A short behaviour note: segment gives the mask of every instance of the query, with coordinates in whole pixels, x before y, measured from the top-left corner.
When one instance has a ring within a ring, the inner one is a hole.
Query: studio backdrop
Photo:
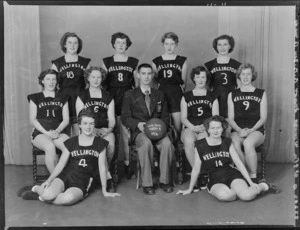
[[[294,102],[294,55],[295,27],[295,6],[280,6],[246,7],[242,6],[228,7],[206,6],[23,6],[9,5],[4,2],[5,30],[5,73],[4,80],[5,88],[4,134],[5,142],[4,155],[6,164],[29,165],[32,161],[32,148],[30,138],[32,127],[29,121],[29,107],[26,95],[41,91],[37,78],[41,70],[50,68],[51,61],[63,55],[59,43],[62,36],[65,32],[75,32],[83,41],[83,48],[80,55],[91,59],[91,65],[100,66],[102,58],[113,55],[114,51],[111,45],[111,35],[116,32],[125,32],[131,39],[133,43],[126,54],[138,58],[141,63],[151,63],[152,59],[163,53],[161,38],[164,33],[171,31],[176,33],[179,37],[179,43],[176,53],[187,57],[188,71],[189,76],[191,69],[216,57],[212,44],[213,39],[222,34],[227,34],[234,37],[236,45],[230,57],[242,62],[249,62],[254,65],[258,73],[258,78],[255,82],[255,86],[266,90],[268,101],[268,117],[266,125],[266,139],[265,144],[268,152],[267,161],[272,162],[294,162]],[[193,85],[189,77],[186,90],[192,89]]]

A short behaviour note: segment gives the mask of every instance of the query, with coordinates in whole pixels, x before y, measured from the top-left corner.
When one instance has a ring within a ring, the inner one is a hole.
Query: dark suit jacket
[[[132,135],[132,140],[136,139],[134,138],[141,132],[137,126],[139,122],[146,122],[152,118],[158,118],[162,119],[165,123],[168,128],[170,118],[168,109],[166,101],[163,92],[153,88],[151,88],[151,92],[150,96],[151,100],[150,104],[151,116],[149,114],[145,101],[145,94],[142,92],[140,87],[133,89],[126,92],[123,99],[121,118],[122,123],[128,128],[130,128]]]

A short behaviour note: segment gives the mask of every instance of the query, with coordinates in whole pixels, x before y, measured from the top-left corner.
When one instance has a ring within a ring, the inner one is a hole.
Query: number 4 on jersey
[[[84,167],[88,166],[86,163],[86,159],[82,159],[80,160],[78,165]]]

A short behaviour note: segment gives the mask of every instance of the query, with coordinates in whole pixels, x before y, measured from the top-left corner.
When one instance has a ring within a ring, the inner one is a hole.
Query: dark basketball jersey
[[[96,171],[97,173],[98,170],[98,158],[101,152],[107,147],[108,143],[109,142],[99,137],[94,137],[93,144],[90,146],[80,146],[79,143],[79,138],[80,137],[76,136],[65,141],[64,144],[67,149],[70,153],[69,161],[68,162],[64,170],[73,170],[81,174],[90,175],[88,176],[94,177]]]
[[[50,97],[45,97],[43,92],[38,92],[40,93],[36,93],[28,95],[27,98],[29,102],[32,101],[37,107],[37,115],[36,117],[39,122],[43,127],[47,131],[51,129],[55,130],[63,120],[63,107],[68,100],[68,96],[62,93],[55,93],[55,97],[54,98]]]
[[[231,143],[231,139],[226,137],[222,137],[222,142],[220,145],[212,146],[208,145],[206,138],[199,140],[195,141],[195,146],[197,150],[203,166],[206,170],[208,173],[210,177],[216,177],[218,174],[218,169],[220,173],[224,171],[221,169],[229,168],[227,167],[233,167],[231,166],[233,162],[229,152],[229,150]]]
[[[118,87],[126,87],[130,86],[134,87],[135,85],[134,78],[134,74],[133,74],[138,64],[139,60],[133,57],[128,57],[128,60],[125,62],[118,62],[114,61],[114,57],[112,55],[111,57],[107,57],[103,59],[103,62],[107,70],[107,74],[105,82],[103,83],[109,90],[109,88]]]
[[[207,92],[205,96],[195,96],[193,95],[193,91],[192,90],[185,93],[184,92],[184,97],[187,104],[187,119],[194,125],[199,125],[203,124],[204,120],[212,116],[212,105],[216,98],[214,94],[211,91],[207,90]]]
[[[84,73],[84,71],[87,67],[91,59],[78,56],[78,61],[76,62],[66,62],[65,60],[65,56],[63,56],[51,62],[57,67],[57,68],[59,75],[59,86],[61,90],[63,90],[67,88],[72,88],[72,90],[83,89],[85,88]]]
[[[84,104],[84,108],[89,108],[92,110],[96,117],[95,118],[95,128],[103,128],[103,127],[107,128],[108,126],[108,118],[107,113],[109,105],[112,101],[112,97],[108,91],[102,90],[102,98],[91,98],[89,89],[85,89],[79,96],[82,101]]]
[[[205,67],[208,69],[212,76],[210,84],[210,87],[212,87],[213,91],[217,95],[219,102],[219,107],[220,115],[226,118],[228,117],[227,104],[227,99],[229,92],[230,92],[237,87],[236,78],[236,72],[239,67],[241,63],[231,58],[230,57],[229,63],[221,64],[217,63],[217,59],[216,58],[206,63],[205,62]]]
[[[224,89],[229,92],[233,90],[237,86],[236,79],[236,72],[239,67],[241,63],[231,58],[230,57],[229,63],[222,64],[218,63],[216,58],[206,63],[205,62],[205,67],[208,69],[212,76],[211,82],[211,86],[212,86],[214,91],[217,90],[224,90]]]
[[[157,80],[160,85],[160,86],[168,84],[176,84],[180,85],[184,84],[184,83],[182,79],[182,68],[187,58],[186,57],[177,55],[175,59],[176,60],[163,60],[162,56],[156,57],[153,61],[157,69],[158,75],[158,76]]]
[[[264,90],[256,88],[253,92],[241,92],[240,87],[239,89],[233,90],[232,93],[232,100],[234,107],[234,119],[237,124],[240,128],[252,128],[257,122],[260,118],[260,103],[261,103],[264,92]]]

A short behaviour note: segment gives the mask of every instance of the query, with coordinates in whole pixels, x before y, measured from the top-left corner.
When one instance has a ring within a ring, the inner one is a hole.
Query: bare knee
[[[49,155],[50,156],[55,156],[56,154],[56,145],[55,147],[54,143],[48,143],[48,144],[44,146],[44,149],[45,153]]]
[[[218,191],[215,195],[216,198],[221,201],[228,202],[226,201],[231,201],[235,200],[237,196],[236,197],[236,193],[230,190],[230,191],[229,191],[222,190]]]
[[[57,194],[52,193],[54,192],[49,191],[46,189],[45,189],[42,195],[41,194],[41,198],[45,201],[47,202],[51,201],[50,202],[56,199],[57,195]]]
[[[249,192],[244,192],[240,194],[238,194],[238,198],[241,200],[245,201],[249,201],[253,200],[256,196],[256,194],[253,194]]]
[[[61,204],[66,205],[71,205],[79,201],[78,195],[77,197],[75,194],[68,192],[69,193],[65,193],[61,194],[60,200]]]

